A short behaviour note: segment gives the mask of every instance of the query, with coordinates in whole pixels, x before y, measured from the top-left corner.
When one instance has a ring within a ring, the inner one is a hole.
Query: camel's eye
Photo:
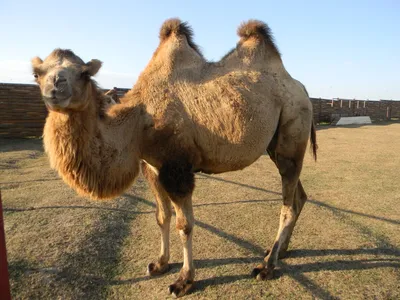
[[[34,67],[32,71],[32,73],[34,77],[36,80],[41,76],[45,74],[45,72],[42,68],[36,67]]]

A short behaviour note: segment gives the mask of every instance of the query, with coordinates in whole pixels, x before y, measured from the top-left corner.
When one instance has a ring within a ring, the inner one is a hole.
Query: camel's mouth
[[[50,110],[58,110],[67,108],[70,103],[71,99],[71,97],[66,97],[68,98],[61,99],[54,97],[43,97],[43,99],[47,108]]]
[[[70,89],[67,85],[64,85],[56,87],[50,84],[49,83],[42,91],[42,98],[49,110],[58,110],[67,108],[70,104],[72,96]]]

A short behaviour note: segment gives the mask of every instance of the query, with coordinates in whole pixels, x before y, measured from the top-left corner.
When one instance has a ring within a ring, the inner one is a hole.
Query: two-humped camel
[[[157,275],[167,271],[169,258],[169,237],[172,203],[176,213],[176,226],[183,244],[184,262],[178,278],[169,288],[170,293],[179,296],[186,294],[193,285],[195,274],[192,255],[192,231],[194,224],[192,197],[196,172],[217,173],[239,170],[249,166],[267,150],[282,176],[283,204],[277,236],[265,260],[253,270],[253,276],[260,280],[272,278],[278,258],[285,255],[293,229],[307,198],[299,178],[309,137],[316,156],[315,130],[313,125],[312,106],[304,86],[286,71],[267,24],[257,21],[250,21],[240,26],[238,32],[240,39],[236,47],[218,62],[207,62],[193,41],[190,27],[176,18],[163,23],[160,33],[160,43],[152,58],[134,86],[121,100],[121,104],[113,105],[104,115],[99,112],[98,104],[104,96],[90,76],[97,74],[102,62],[95,60],[85,63],[70,50],[55,49],[44,61],[37,57],[32,60],[33,70],[49,112],[44,131],[44,145],[52,166],[69,185],[82,195],[97,199],[116,197],[131,186],[141,167],[155,196],[157,205],[156,218],[161,230],[161,252],[157,262],[148,264],[148,275]]]

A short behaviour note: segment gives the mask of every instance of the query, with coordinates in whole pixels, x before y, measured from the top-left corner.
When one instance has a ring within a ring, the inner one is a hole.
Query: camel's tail
[[[310,139],[314,160],[317,161],[317,151],[318,147],[316,137],[316,130],[314,122],[314,120],[313,119],[312,123]]]
[[[172,35],[176,35],[177,37],[184,36],[186,39],[190,47],[192,48],[202,56],[201,51],[197,44],[195,44],[193,40],[193,35],[194,37],[193,31],[189,24],[187,22],[183,22],[179,19],[177,18],[173,18],[165,21],[161,27],[159,35],[160,41],[163,42],[170,38]]]
[[[274,41],[273,35],[268,25],[262,21],[256,20],[249,20],[249,21],[242,23],[239,27],[237,31],[238,36],[244,41],[248,39],[253,38],[264,41],[266,45],[269,45],[271,49],[275,52],[280,56],[279,51]]]

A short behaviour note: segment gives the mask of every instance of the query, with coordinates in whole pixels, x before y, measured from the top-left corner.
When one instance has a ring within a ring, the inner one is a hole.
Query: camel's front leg
[[[161,247],[160,254],[158,258],[157,262],[153,262],[148,265],[147,270],[147,274],[151,276],[159,275],[164,273],[169,270],[169,264],[168,264],[170,255],[169,248],[170,227],[171,215],[172,215],[171,208],[171,200],[167,193],[160,183],[158,177],[158,172],[155,168],[143,161],[142,164],[142,172],[148,182],[155,197],[156,201],[156,219],[160,229],[161,233]]]
[[[183,253],[184,257],[183,264],[178,279],[173,284],[169,286],[169,293],[174,295],[176,297],[182,296],[188,293],[192,287],[194,282],[195,271],[193,262],[192,249],[192,240],[194,221],[192,202],[192,195],[190,194],[189,196],[181,198],[172,199],[176,214],[176,226],[183,244]]]

